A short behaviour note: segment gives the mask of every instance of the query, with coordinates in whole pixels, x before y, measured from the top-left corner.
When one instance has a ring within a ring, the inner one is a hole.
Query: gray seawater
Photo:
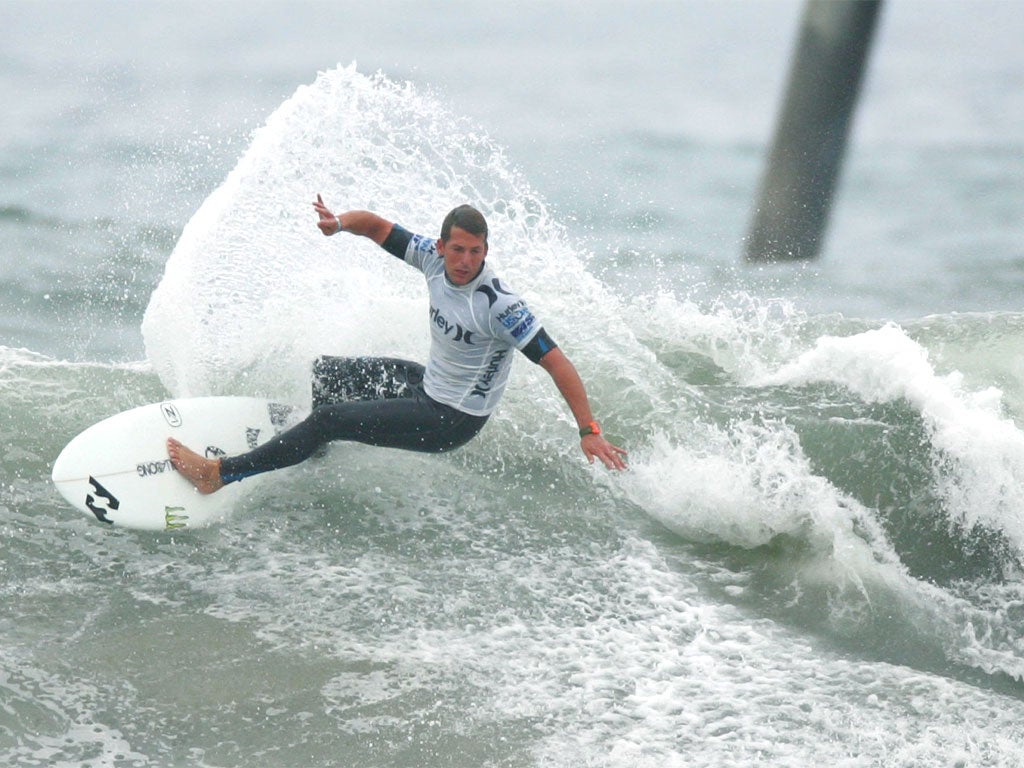
[[[825,253],[814,264],[748,267],[740,255],[801,9],[800,3],[419,3],[0,3],[0,743],[0,762],[18,766],[1019,766],[1024,758],[1024,444],[1022,212],[1024,208],[1024,5],[891,0],[885,7]],[[308,405],[307,368],[317,353],[424,355],[426,304],[418,276],[360,243],[319,236],[310,204],[317,191],[337,207],[369,207],[429,233],[452,203],[473,200],[490,216],[493,259],[578,364],[606,430],[631,450],[632,470],[618,477],[584,463],[566,409],[541,372],[519,360],[504,404],[478,440],[452,456],[428,457],[343,445],[301,467],[255,480],[225,524],[158,535],[104,527],[66,507],[48,480],[51,462],[71,436],[104,416],[171,396],[248,393]]]

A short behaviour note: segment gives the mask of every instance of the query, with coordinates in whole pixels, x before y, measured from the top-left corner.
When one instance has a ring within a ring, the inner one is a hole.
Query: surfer
[[[414,234],[374,213],[355,209],[335,216],[318,193],[314,206],[319,218],[317,225],[326,237],[344,232],[369,238],[391,254],[424,273],[430,300],[431,347],[427,365],[391,358],[322,358],[314,365],[313,410],[305,420],[248,453],[217,459],[201,456],[171,437],[166,443],[173,466],[203,493],[213,493],[224,485],[260,473],[296,464],[315,454],[325,444],[338,439],[423,452],[442,452],[458,448],[478,434],[496,407],[507,383],[515,349],[549,373],[577,422],[583,453],[591,463],[598,459],[610,469],[625,469],[625,450],[607,441],[592,413],[584,385],[574,365],[539,323],[525,302],[487,266],[488,228],[484,215],[469,205],[459,205],[444,218],[439,239]]]

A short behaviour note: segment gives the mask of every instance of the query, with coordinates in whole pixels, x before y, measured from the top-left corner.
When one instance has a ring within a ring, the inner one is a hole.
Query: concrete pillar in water
[[[746,257],[748,261],[766,262],[815,258],[819,253],[841,165],[850,124],[881,0],[807,0],[785,100],[771,149],[747,243]]]

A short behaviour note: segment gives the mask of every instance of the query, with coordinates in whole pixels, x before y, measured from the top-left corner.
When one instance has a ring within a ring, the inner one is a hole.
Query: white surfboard
[[[152,530],[198,527],[225,518],[242,489],[234,483],[211,495],[202,495],[174,469],[167,455],[166,439],[173,436],[189,447],[210,457],[241,454],[255,448],[298,419],[296,408],[249,397],[208,397],[172,400],[143,406],[112,416],[86,429],[66,446],[54,463],[52,478],[59,492],[75,507],[105,524]]]

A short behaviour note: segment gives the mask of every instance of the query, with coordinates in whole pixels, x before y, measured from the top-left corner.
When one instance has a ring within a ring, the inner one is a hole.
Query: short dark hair
[[[463,204],[450,211],[442,223],[440,239],[446,242],[450,237],[452,228],[457,227],[473,235],[482,236],[486,245],[487,241],[488,226],[485,218],[478,210],[467,204]]]

